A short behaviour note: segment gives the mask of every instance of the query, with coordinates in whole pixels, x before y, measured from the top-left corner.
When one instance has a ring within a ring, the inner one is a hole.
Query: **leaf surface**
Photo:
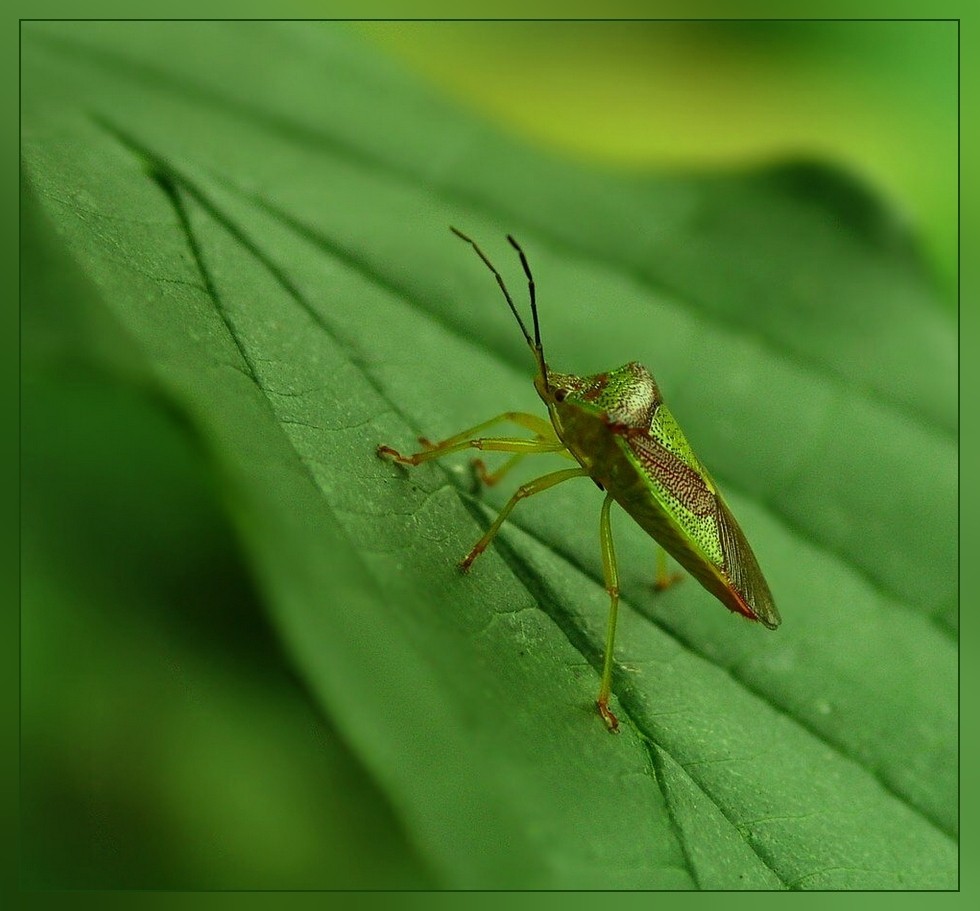
[[[144,365],[152,385],[199,434],[278,632],[313,697],[342,733],[440,884],[451,887],[708,888],[954,888],[957,882],[955,329],[909,254],[913,244],[886,210],[840,175],[809,165],[723,178],[633,180],[589,172],[540,158],[436,100],[334,24],[28,24],[24,32],[23,150],[26,180],[52,232],[97,291],[91,309],[119,335],[117,357]],[[482,241],[517,293],[523,278],[501,237],[519,236],[535,271],[549,362],[585,374],[637,359],[651,367],[672,410],[724,491],[765,570],[785,622],[776,634],[732,617],[691,581],[655,597],[652,544],[620,513],[614,519],[625,603],[614,688],[625,735],[608,738],[592,714],[607,609],[598,550],[598,492],[583,479],[527,502],[467,578],[453,569],[510,490],[474,495],[464,459],[405,472],[373,457],[378,442],[409,449],[418,435],[443,438],[505,409],[536,409],[529,356],[489,273],[445,228],[454,223]]]

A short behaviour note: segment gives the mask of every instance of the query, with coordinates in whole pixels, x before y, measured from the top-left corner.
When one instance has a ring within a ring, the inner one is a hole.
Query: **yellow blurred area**
[[[365,23],[358,26],[366,35],[452,96],[530,142],[567,156],[622,169],[729,169],[794,158],[831,162],[862,176],[908,220],[950,301],[954,299],[957,268],[957,23],[948,21],[697,21],[611,22],[411,22]]]

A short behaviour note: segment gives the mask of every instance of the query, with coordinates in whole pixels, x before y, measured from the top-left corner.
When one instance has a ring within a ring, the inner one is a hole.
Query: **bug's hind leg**
[[[657,544],[657,569],[654,584],[655,590],[659,592],[664,591],[683,580],[684,576],[681,572],[670,573],[668,570],[668,556],[666,550]]]
[[[608,704],[611,691],[615,638],[619,598],[618,567],[614,550],[609,512],[612,501],[611,495],[607,494],[603,502],[600,517],[600,540],[605,586],[610,598],[603,668],[599,693],[596,704],[599,712],[611,733],[618,733],[618,720]]]

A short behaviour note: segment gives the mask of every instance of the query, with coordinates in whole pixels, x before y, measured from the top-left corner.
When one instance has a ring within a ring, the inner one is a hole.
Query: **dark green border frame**
[[[19,880],[19,606],[19,420],[20,386],[19,301],[19,193],[19,120],[20,16],[29,18],[428,18],[459,17],[460,7],[446,0],[405,3],[337,0],[327,3],[291,0],[274,6],[253,2],[175,2],[159,7],[155,17],[146,6],[120,2],[84,3],[59,2],[24,3],[4,21],[5,70],[9,75],[4,100],[15,126],[10,179],[4,184],[3,209],[10,242],[4,244],[7,274],[14,284],[0,329],[4,353],[3,409],[11,429],[4,437],[0,452],[14,482],[4,486],[4,504],[12,518],[2,551],[12,592],[4,616],[2,669],[4,733],[1,767],[4,816],[8,821],[2,855],[3,892],[14,899],[17,907],[40,907],[50,901],[106,905],[102,893],[17,893]],[[960,53],[959,244],[960,415],[967,402],[963,439],[967,465],[974,464],[968,453],[976,450],[976,411],[971,407],[980,371],[975,357],[980,290],[977,256],[968,254],[980,248],[980,185],[977,164],[980,159],[980,123],[977,100],[980,83],[980,14],[974,4],[906,2],[825,3],[785,4],[769,2],[664,2],[654,8],[635,2],[601,4],[580,0],[563,3],[504,0],[479,6],[480,18],[553,18],[556,14],[577,18],[677,18],[868,18],[945,18],[958,20]],[[978,540],[980,485],[975,471],[960,472],[960,555],[973,553]],[[972,693],[980,682],[971,598],[967,598],[961,650],[961,692]],[[973,770],[978,765],[978,736],[972,699],[961,700],[961,769]],[[970,774],[961,777],[961,811],[968,834],[977,798],[977,785]],[[980,573],[976,560],[968,560],[960,573],[961,592],[977,591]],[[968,864],[962,869],[961,892],[948,898],[953,901],[973,891],[977,872]],[[139,901],[170,903],[172,896],[142,893]],[[919,901],[918,895],[886,895],[882,901]],[[187,896],[176,896],[176,901],[194,900]],[[756,896],[746,896],[740,901],[756,901]],[[118,899],[129,903],[128,893]],[[673,894],[671,902],[685,899]],[[316,896],[296,896],[303,901]]]

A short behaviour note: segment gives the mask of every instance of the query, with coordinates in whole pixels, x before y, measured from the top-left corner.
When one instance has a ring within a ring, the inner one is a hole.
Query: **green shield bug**
[[[533,330],[532,338],[497,269],[473,240],[453,227],[454,234],[469,244],[494,275],[532,353],[536,367],[534,386],[547,408],[550,420],[523,412],[506,412],[435,444],[421,438],[422,450],[409,456],[381,444],[377,454],[405,465],[414,465],[467,449],[511,453],[510,459],[492,475],[478,459],[475,464],[484,483],[493,484],[529,453],[558,453],[578,463],[576,467],[552,472],[520,486],[482,537],[459,564],[464,573],[491,542],[514,507],[521,500],[575,477],[590,477],[605,494],[600,513],[600,544],[605,584],[610,599],[603,667],[596,707],[611,732],[618,731],[618,721],[609,707],[619,592],[618,572],[610,524],[610,508],[614,501],[659,544],[656,588],[664,589],[679,577],[667,574],[667,552],[729,609],[774,630],[781,622],[771,592],[745,536],[717,488],[662,399],[652,373],[635,361],[616,369],[590,376],[559,373],[547,367],[541,340],[533,277],[523,250],[510,234],[506,239],[517,252],[528,281]],[[483,431],[506,421],[532,432],[532,437],[484,437]]]

